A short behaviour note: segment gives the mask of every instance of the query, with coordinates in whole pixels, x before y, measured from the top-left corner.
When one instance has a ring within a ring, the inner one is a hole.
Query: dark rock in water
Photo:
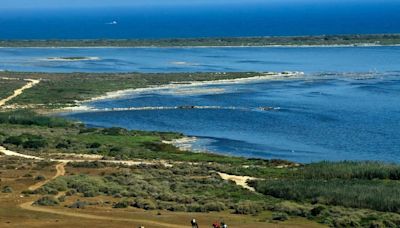
[[[261,107],[258,109],[265,111],[270,111],[275,109],[273,107],[265,106],[266,107]]]
[[[196,107],[194,106],[179,106],[176,108],[181,109],[193,109]]]

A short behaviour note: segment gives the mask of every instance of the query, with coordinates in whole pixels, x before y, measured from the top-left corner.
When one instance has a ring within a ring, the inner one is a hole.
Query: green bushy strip
[[[0,112],[0,124],[10,124],[27,125],[31,125],[51,127],[66,127],[71,126],[74,124],[62,118],[43,116],[44,115],[39,115],[32,111],[28,110],[15,110],[17,111],[4,112]]]
[[[367,208],[380,211],[389,212],[400,212],[400,183],[396,182],[357,180],[339,180],[333,179],[328,181],[324,180],[319,180],[302,179],[298,180],[282,180],[260,181],[256,181],[254,185],[257,191],[263,193],[263,194],[285,199],[311,203],[319,203],[329,205],[338,205],[356,208]]]
[[[362,162],[348,161],[338,162],[332,162],[324,161],[326,162],[315,163],[304,166],[304,168],[300,169],[298,173],[301,177],[309,179],[336,179],[334,178],[343,179],[366,179],[370,180],[375,179],[383,179],[400,180],[400,165],[390,164],[379,162],[368,161]]]
[[[16,146],[21,146],[26,149],[37,149],[42,148],[47,146],[47,140],[43,137],[39,135],[34,135],[25,133],[17,136],[10,136],[6,138],[3,142],[3,143],[8,144],[12,144]]]

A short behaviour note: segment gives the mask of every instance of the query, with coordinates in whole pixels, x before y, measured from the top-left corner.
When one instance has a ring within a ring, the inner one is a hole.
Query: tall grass
[[[365,179],[369,180],[376,179],[383,179],[400,180],[400,166],[393,164],[388,164],[380,162],[367,161],[365,162],[345,161],[341,162],[327,162],[323,162],[310,164],[299,170],[296,174],[296,176],[299,175],[303,178],[308,179],[342,179]]]
[[[289,200],[294,200],[302,202],[327,204],[328,205],[338,205],[357,208],[367,208],[387,212],[400,212],[400,183],[396,181],[386,181],[376,180],[372,181],[364,180],[313,180],[308,179],[304,180],[286,180],[258,181],[254,185],[257,191],[262,193],[268,195]]]

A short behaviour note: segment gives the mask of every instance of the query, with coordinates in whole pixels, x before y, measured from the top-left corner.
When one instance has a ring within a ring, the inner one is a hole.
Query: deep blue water
[[[243,4],[219,3],[209,5],[163,6],[149,6],[118,8],[50,9],[10,9],[0,8],[0,39],[15,39],[98,38],[159,38],[182,37],[215,37],[285,35],[349,34],[386,33],[400,33],[400,1],[395,0],[339,1],[311,1],[261,1]],[[116,21],[119,23],[112,25],[107,23]]]
[[[192,105],[201,106],[219,106],[221,109],[183,109],[74,113],[67,116],[95,126],[118,126],[133,129],[165,131],[175,131],[199,137],[199,141],[194,145],[195,149],[212,151],[220,153],[251,157],[279,158],[303,162],[350,159],[355,160],[378,160],[400,162],[400,47],[348,47],[344,48],[125,48],[121,49],[109,48],[84,49],[78,48],[61,49],[57,48],[0,48],[0,69],[24,71],[73,72],[79,71],[96,72],[124,72],[131,71],[154,72],[237,71],[305,71],[304,77],[295,79],[266,81],[248,84],[217,85],[156,91],[130,95],[112,100],[105,100],[87,104],[99,109],[110,108],[145,107],[167,107]],[[86,56],[99,57],[100,60],[71,62],[49,61],[45,58],[61,56]],[[265,106],[279,108],[271,111],[263,111],[257,108]]]
[[[116,126],[147,130],[166,131],[175,131],[199,137],[198,143],[194,145],[194,149],[211,151],[239,156],[268,158],[278,158],[302,162],[325,160],[379,160],[391,162],[400,162],[400,72],[384,73],[376,73],[367,75],[362,73],[355,77],[351,75],[307,75],[300,79],[268,81],[249,84],[217,85],[190,88],[191,94],[182,93],[181,88],[135,94],[115,100],[98,101],[88,104],[97,108],[181,106],[187,105],[206,106],[219,106],[223,109],[188,109],[125,111],[113,111],[70,114],[69,117],[97,126]],[[276,110],[262,111],[257,108],[266,106],[280,108]]]

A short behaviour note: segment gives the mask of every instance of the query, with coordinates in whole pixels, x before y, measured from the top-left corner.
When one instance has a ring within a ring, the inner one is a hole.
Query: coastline
[[[191,87],[212,85],[227,84],[235,84],[256,82],[260,81],[269,80],[274,80],[278,79],[300,77],[305,74],[302,72],[283,72],[279,73],[275,72],[268,72],[263,75],[245,78],[227,79],[216,80],[206,81],[190,81],[174,82],[164,85],[158,85],[141,88],[119,90],[106,93],[106,94],[86,100],[82,101],[77,101],[74,106],[57,109],[53,110],[53,113],[83,112],[92,110],[94,109],[84,104],[87,103],[102,100],[115,99],[134,94],[153,91],[158,91],[168,89],[184,88]]]
[[[363,43],[358,44],[332,44],[326,45],[322,44],[310,45],[297,45],[299,44],[291,45],[286,44],[280,45],[226,45],[228,46],[220,45],[204,45],[173,46],[175,45],[167,46],[155,46],[157,45],[151,46],[28,46],[26,47],[0,46],[0,49],[61,49],[130,49],[128,48],[137,49],[165,49],[174,48],[178,49],[193,48],[193,49],[197,48],[201,49],[202,48],[345,48],[358,47],[362,48],[375,47],[399,47],[400,44],[385,44]]]

